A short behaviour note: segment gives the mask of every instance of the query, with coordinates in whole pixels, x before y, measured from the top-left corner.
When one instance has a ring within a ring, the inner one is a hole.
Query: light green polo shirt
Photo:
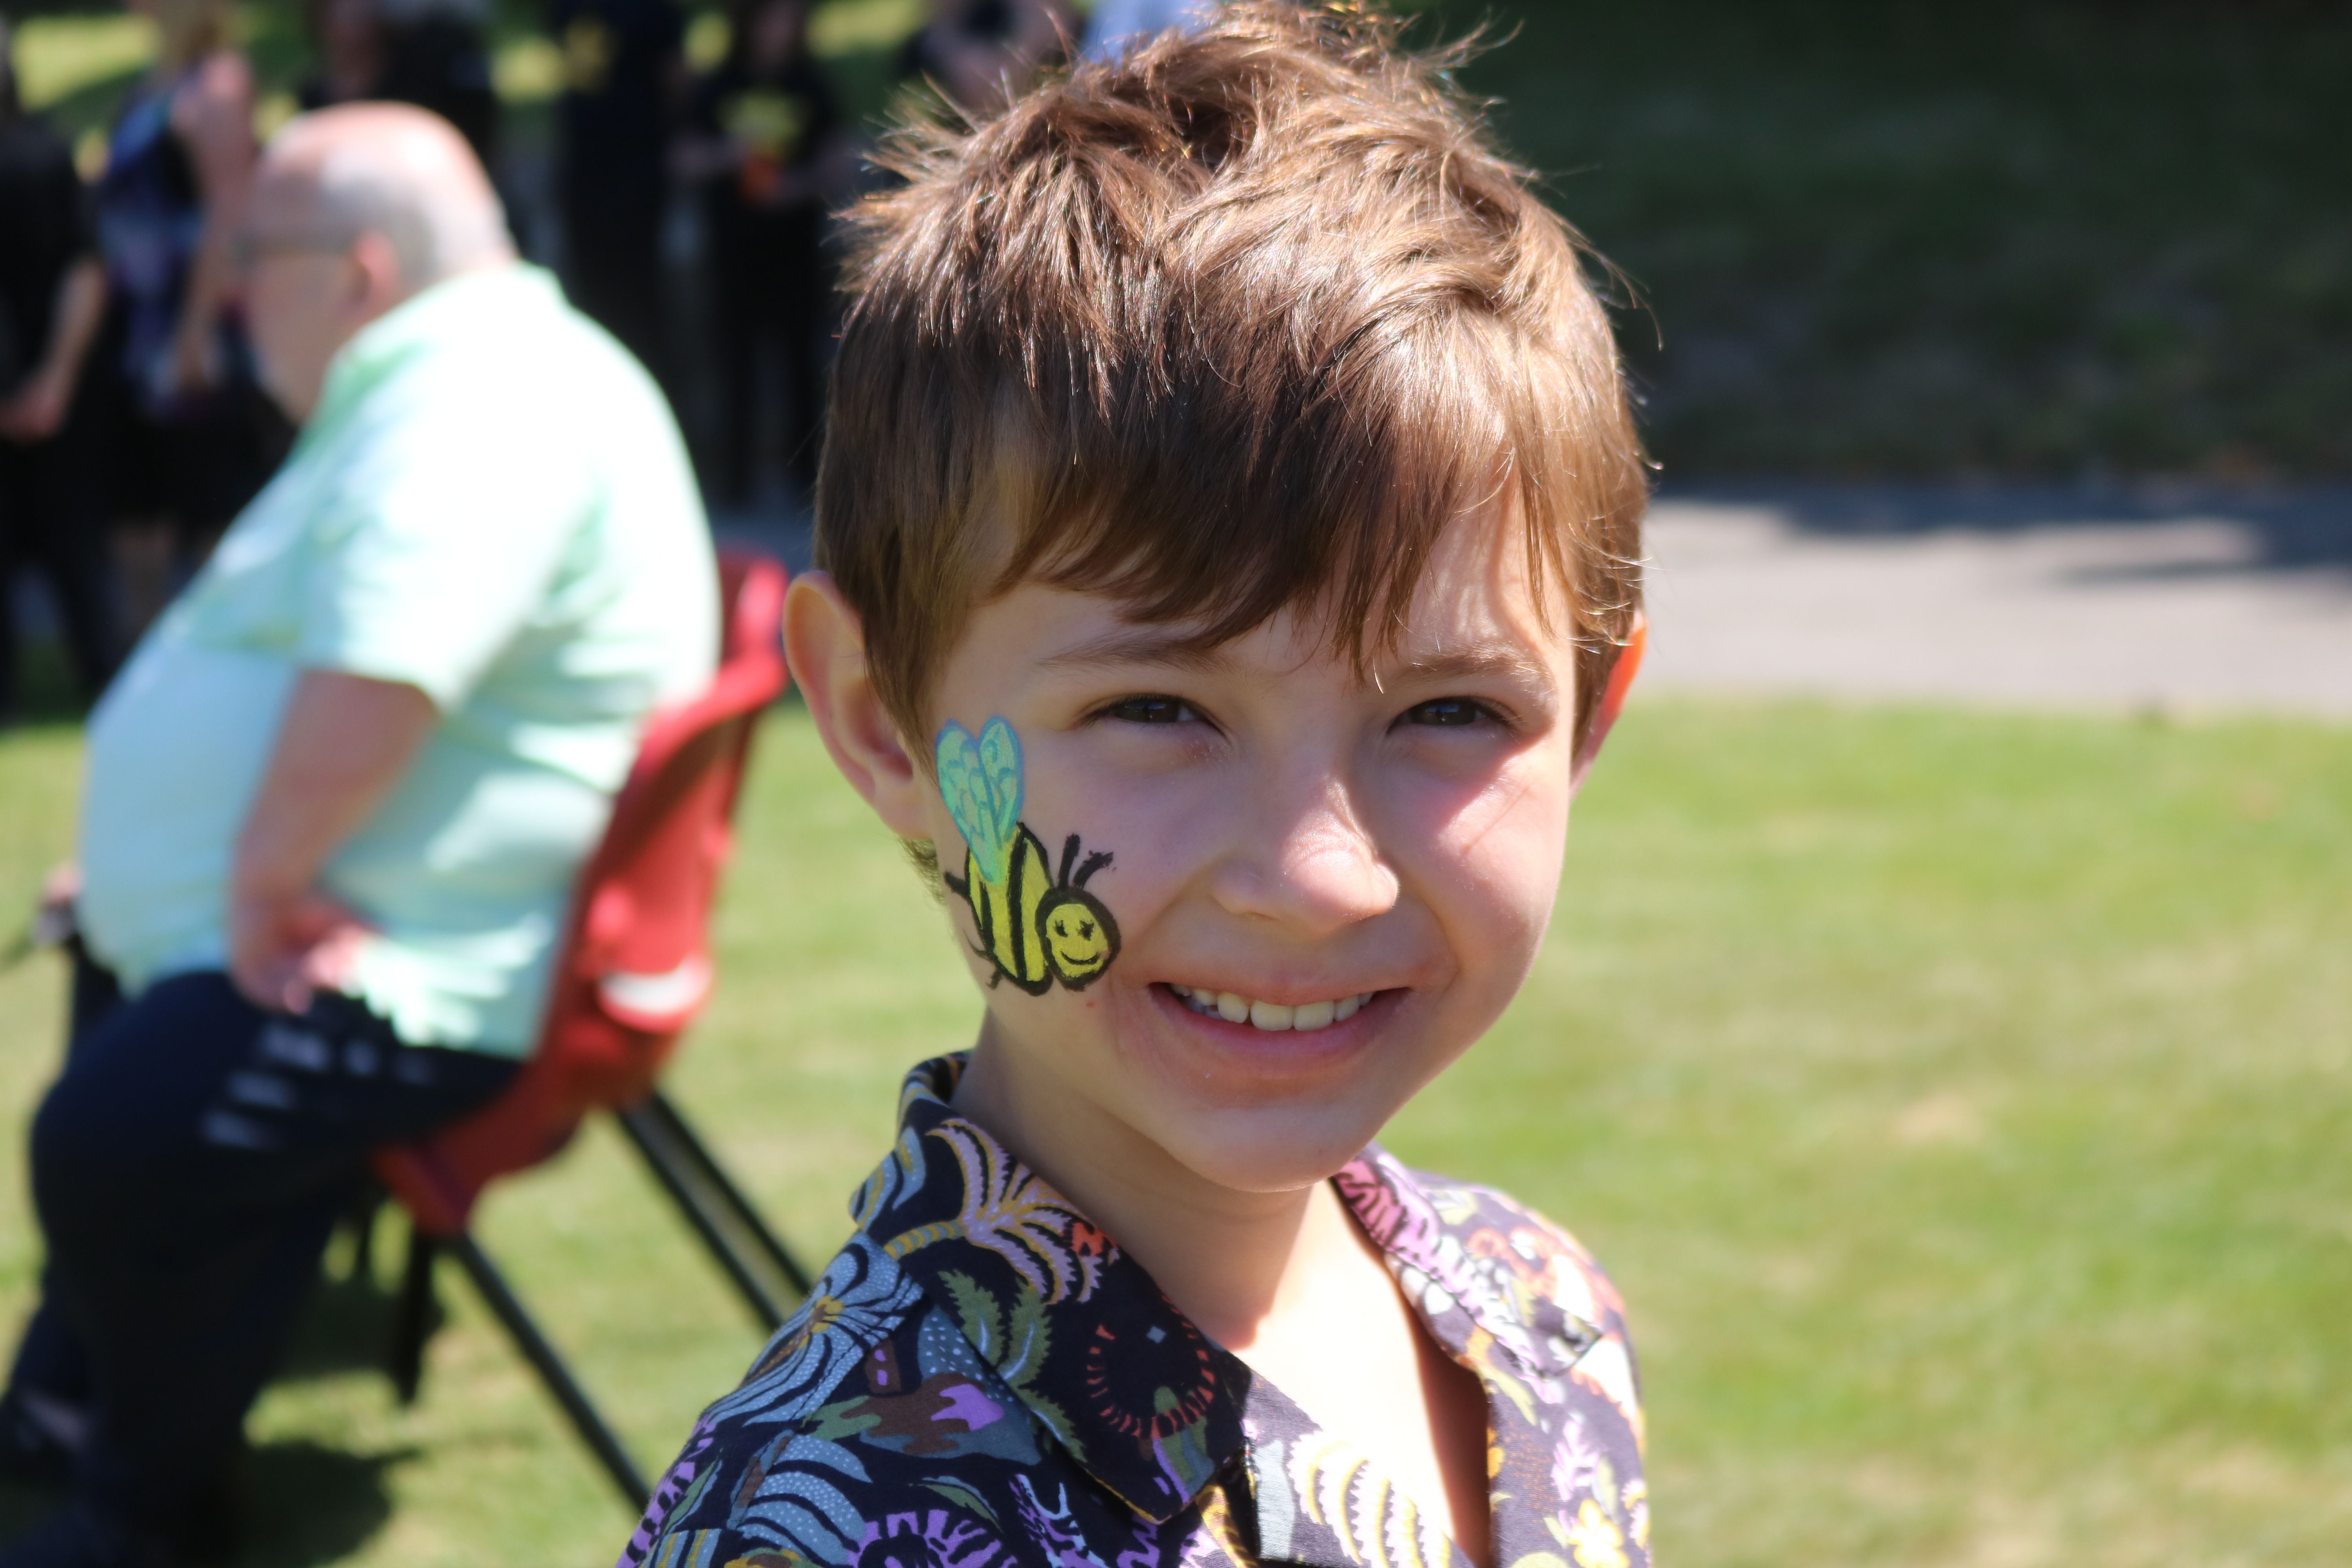
[[[719,637],[713,552],[692,475],[668,407],[646,373],[605,334],[569,308],[549,274],[517,264],[434,286],[364,329],[333,361],[318,406],[284,468],[226,533],[211,560],[135,653],[89,721],[81,830],[81,923],[93,950],[135,990],[173,973],[226,967],[226,896],[233,845],[264,770],[288,696],[302,669],[330,669],[416,686],[433,700],[440,718],[410,772],[326,868],[321,884],[371,922],[353,988],[406,1039],[521,1056],[533,1045],[574,879],[600,836],[649,710],[700,690],[712,673]]]

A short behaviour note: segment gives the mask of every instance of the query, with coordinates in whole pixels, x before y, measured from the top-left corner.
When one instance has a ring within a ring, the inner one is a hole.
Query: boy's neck
[[[988,1132],[1066,1197],[1144,1268],[1178,1309],[1209,1338],[1236,1353],[1248,1351],[1272,1321],[1303,1300],[1334,1263],[1356,1262],[1369,1246],[1328,1182],[1300,1190],[1268,1193],[1241,1191],[1205,1179],[1125,1123],[1115,1121],[1045,1074],[1033,1083],[984,1028],[951,1102],[955,1110]]]

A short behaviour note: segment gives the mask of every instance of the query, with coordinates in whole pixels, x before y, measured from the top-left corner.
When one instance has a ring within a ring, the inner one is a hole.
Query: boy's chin
[[[1332,1178],[1373,1141],[1387,1118],[1350,1107],[1330,1107],[1313,1110],[1199,1110],[1159,1119],[1162,1124],[1149,1131],[1171,1160],[1212,1185],[1237,1192],[1271,1194],[1299,1191]]]

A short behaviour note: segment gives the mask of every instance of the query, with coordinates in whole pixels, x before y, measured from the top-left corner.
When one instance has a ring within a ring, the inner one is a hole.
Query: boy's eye
[[[1444,698],[1421,703],[1407,710],[1402,717],[1404,723],[1444,727],[1467,727],[1494,720],[1496,716],[1486,705],[1468,699]]]
[[[1160,695],[1141,695],[1122,699],[1101,710],[1102,717],[1139,724],[1171,724],[1199,720],[1201,716],[1190,704],[1175,698]]]

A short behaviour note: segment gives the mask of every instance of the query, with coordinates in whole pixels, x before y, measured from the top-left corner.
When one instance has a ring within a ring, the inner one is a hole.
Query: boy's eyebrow
[[[1553,673],[1546,665],[1517,647],[1497,643],[1440,650],[1402,660],[1396,673],[1423,680],[1445,680],[1498,676],[1548,691],[1556,684]]]
[[[1202,647],[1184,632],[1171,628],[1133,627],[1105,633],[1045,657],[1039,663],[1046,668],[1081,668],[1120,664],[1157,665],[1192,670],[1210,669],[1226,662],[1221,648]],[[1392,668],[1391,677],[1424,681],[1500,677],[1549,693],[1557,683],[1552,670],[1517,646],[1498,642],[1438,649],[1402,660]]]
[[[1194,670],[1206,669],[1226,662],[1221,649],[1200,647],[1192,635],[1173,628],[1133,627],[1105,633],[1045,657],[1039,662],[1045,668],[1087,668],[1108,664],[1150,664]]]

